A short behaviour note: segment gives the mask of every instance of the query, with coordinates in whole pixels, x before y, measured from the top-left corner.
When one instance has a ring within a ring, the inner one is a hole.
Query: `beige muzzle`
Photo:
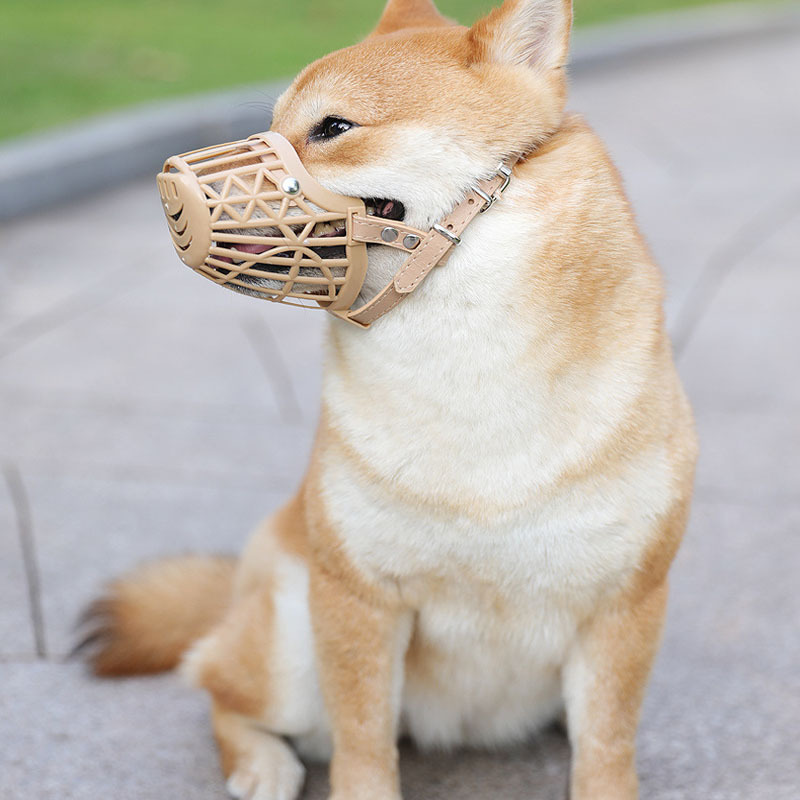
[[[220,285],[280,302],[325,310],[360,327],[367,327],[415,289],[436,264],[443,264],[469,221],[496,202],[510,181],[510,164],[501,164],[496,175],[477,184],[444,220],[425,231],[367,213],[363,200],[328,191],[307,172],[291,144],[282,135],[268,131],[237,142],[202,149],[169,158],[156,178],[175,250],[186,265]],[[392,281],[371,300],[355,308],[368,268],[367,244],[380,244],[402,250],[409,255]]]

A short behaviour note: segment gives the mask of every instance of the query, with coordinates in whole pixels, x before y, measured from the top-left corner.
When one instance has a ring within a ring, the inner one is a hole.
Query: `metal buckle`
[[[497,169],[497,174],[503,175],[504,179],[502,184],[493,195],[490,195],[477,186],[473,187],[472,191],[484,200],[484,205],[478,212],[483,213],[491,208],[497,202],[508,187],[511,180],[511,169],[501,162]]]
[[[472,188],[472,191],[484,200],[484,206],[479,209],[479,213],[483,213],[489,209],[499,199],[498,195],[490,195],[478,187],[477,186]]]
[[[500,194],[504,193],[508,187],[511,181],[512,172],[510,168],[504,164],[501,163],[498,168],[497,173],[504,175],[504,182],[498,190]]]
[[[432,227],[433,230],[435,230],[446,238],[454,245],[458,245],[461,243],[461,239],[457,236],[453,234],[445,228],[436,222]]]

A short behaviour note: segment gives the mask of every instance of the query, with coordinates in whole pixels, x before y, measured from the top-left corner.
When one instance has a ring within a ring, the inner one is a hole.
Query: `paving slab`
[[[787,216],[782,226],[732,268],[700,320],[680,362],[695,403],[705,411],[718,410],[772,411],[787,412],[800,408],[800,372],[798,366],[798,309],[800,305],[800,281],[797,276],[800,256],[800,173],[797,178],[798,190],[794,213]]]
[[[800,332],[797,310],[800,305],[800,285],[797,268],[800,245],[800,197],[798,193],[797,213],[738,263],[734,265],[698,323],[679,364],[695,406],[701,440],[701,453],[698,468],[698,487],[716,493],[727,492],[730,497],[764,501],[797,498],[800,493],[800,377],[798,347]]]
[[[800,613],[793,556],[800,517],[800,504],[780,508],[766,519],[761,507],[701,501],[673,573],[671,606],[663,649],[655,670],[640,730],[640,767],[643,797],[659,800],[700,797],[712,800],[795,799],[797,787],[795,769],[800,752],[794,733],[799,708],[800,675],[795,668],[800,652],[794,621]],[[0,677],[6,690],[0,698],[0,740],[9,743],[0,777],[0,796],[25,797],[34,793],[80,800],[110,795],[119,800],[154,800],[175,794],[203,800],[224,796],[203,694],[185,689],[175,675],[107,682],[93,680],[77,665],[43,663],[0,664]],[[563,736],[551,728],[525,744],[496,753],[465,751],[449,754],[419,753],[406,744],[402,757],[404,786],[408,800],[442,800],[453,797],[502,797],[544,800],[562,797],[568,766],[568,749]],[[305,800],[323,800],[327,787],[324,767],[311,766]]]
[[[700,437],[701,451],[697,469],[697,491],[707,497],[737,499],[759,504],[768,509],[771,503],[795,502],[798,497],[798,476],[800,468],[800,429],[797,411],[764,413],[756,411],[708,411],[696,409],[695,414]]]
[[[128,311],[113,301],[75,319],[68,325],[47,334],[9,354],[0,361],[0,387],[25,388],[53,397],[80,393],[124,403],[204,404],[236,409],[238,405],[251,408],[258,407],[267,415],[277,416],[279,411],[273,391],[253,350],[240,328],[223,315],[175,314],[148,315]]]
[[[44,320],[72,315],[109,297],[117,296],[151,276],[152,254],[162,249],[152,237],[137,236],[134,232],[153,222],[155,217],[144,194],[127,186],[51,210],[46,216],[33,215],[0,227],[0,274],[5,288],[0,298],[0,355],[4,352],[11,339],[25,339],[28,333],[38,330]],[[151,186],[147,194],[153,196]]]
[[[674,54],[671,58],[624,68],[582,74],[572,87],[570,105],[581,111],[604,138],[620,167],[643,231],[665,273],[668,290],[667,309],[673,331],[680,310],[707,262],[754,218],[771,209],[773,202],[797,187],[796,154],[795,144],[800,125],[800,112],[794,79],[787,79],[787,65],[797,63],[797,37],[789,37],[717,46],[710,56],[702,50]]]
[[[800,642],[796,622],[800,615],[800,596],[796,591],[800,522],[800,498],[791,504],[759,505],[731,502],[696,501],[690,528],[671,574],[670,608],[664,641],[645,705],[639,752],[643,783],[642,796],[674,799],[696,797],[718,800],[792,799],[798,797],[800,748],[796,733],[800,710]]]
[[[91,399],[5,391],[4,406],[8,416],[0,416],[0,434],[6,454],[24,470],[47,470],[70,476],[173,479],[209,486],[267,486],[286,489],[296,486],[306,467],[314,430],[311,424],[284,424],[256,405],[191,407],[150,405],[133,400],[117,403]]]
[[[95,800],[108,797],[117,800],[153,800],[167,798],[224,798],[224,785],[215,760],[205,698],[187,688],[172,676],[112,682],[90,681],[80,665],[42,662],[0,664],[0,679],[4,687],[0,697],[0,797],[12,800],[35,797],[65,800]]]
[[[214,800],[226,796],[208,718],[207,700],[199,693],[184,687],[174,675],[101,682],[89,679],[80,666],[41,662],[32,664],[0,664],[4,692],[0,697],[0,739],[4,744],[0,774],[0,796],[5,798],[56,797],[66,800],[95,800],[101,796],[122,800],[162,800],[167,797]],[[557,796],[564,786],[567,749],[563,736],[550,730],[527,744],[498,754],[465,752],[449,755],[424,755],[407,746],[402,749],[404,784],[408,800],[441,800],[452,797],[522,796],[534,800]],[[310,765],[304,800],[324,800],[327,796],[326,769],[320,765]]]
[[[74,626],[80,612],[108,579],[145,561],[162,555],[191,552],[238,553],[250,532],[264,516],[277,508],[289,495],[288,491],[275,490],[268,484],[244,481],[242,485],[198,485],[190,480],[182,483],[157,478],[127,479],[79,478],[60,472],[23,474],[33,513],[32,522],[38,545],[39,568],[42,582],[42,603],[47,623],[47,652],[57,655],[67,653],[75,642]]]

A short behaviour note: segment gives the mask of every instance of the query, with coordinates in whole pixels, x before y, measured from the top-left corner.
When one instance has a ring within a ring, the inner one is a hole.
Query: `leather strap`
[[[463,200],[439,223],[430,229],[427,233],[392,221],[376,217],[355,215],[353,219],[353,239],[357,241],[385,244],[411,253],[389,284],[367,303],[355,310],[347,312],[334,312],[348,321],[366,327],[395,307],[419,285],[435,266],[443,264],[454,248],[460,241],[461,234],[475,217],[499,200],[509,183],[514,160],[501,164],[494,178],[480,181],[475,188],[469,190]],[[390,242],[382,234],[387,227],[398,231],[398,236]],[[406,239],[407,235],[420,238],[418,243]],[[403,242],[413,243],[414,247],[409,247]]]
[[[374,216],[353,214],[352,237],[353,241],[375,244],[382,244],[400,249],[406,252],[415,250],[426,235],[426,232],[401,223]]]

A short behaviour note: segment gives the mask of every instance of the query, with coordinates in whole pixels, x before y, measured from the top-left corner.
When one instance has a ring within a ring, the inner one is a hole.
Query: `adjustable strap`
[[[385,244],[411,253],[391,282],[366,304],[353,311],[335,313],[348,321],[366,327],[395,307],[416,288],[434,267],[444,263],[454,247],[460,244],[460,237],[466,227],[478,214],[486,211],[499,199],[510,183],[512,167],[516,159],[498,166],[498,172],[493,178],[481,181],[467,193],[466,197],[441,222],[434,225],[427,233],[402,224],[375,217],[355,215],[353,219],[353,240]]]
[[[354,214],[352,220],[352,237],[354,241],[372,244],[384,244],[410,253],[417,248],[425,236],[425,232],[402,223],[388,220],[384,218]]]

